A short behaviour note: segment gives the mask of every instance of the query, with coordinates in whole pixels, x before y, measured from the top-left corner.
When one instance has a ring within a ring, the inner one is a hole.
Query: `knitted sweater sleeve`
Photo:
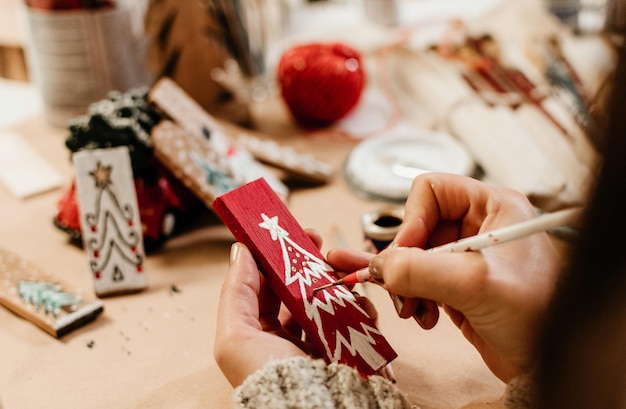
[[[530,372],[519,375],[508,383],[506,389],[504,396],[505,409],[535,409],[539,407],[536,386],[535,370],[530,371]]]
[[[285,409],[292,408],[307,409],[356,408],[409,409],[411,405],[403,394],[388,380],[379,376],[372,376],[365,380],[354,368],[339,364],[327,364],[321,360],[316,360],[306,357],[292,357],[286,359],[274,361],[248,377],[243,384],[236,388],[234,394],[234,408],[239,409],[253,408],[258,409]]]

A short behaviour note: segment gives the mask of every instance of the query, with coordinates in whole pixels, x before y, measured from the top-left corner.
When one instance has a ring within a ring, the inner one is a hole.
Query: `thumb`
[[[413,247],[396,247],[387,249],[373,257],[369,265],[371,274],[374,279],[381,282],[384,288],[391,293],[410,298],[425,298],[449,305],[460,310],[469,299],[475,297],[479,294],[487,276],[487,263],[480,252],[448,253],[435,253]]]
[[[233,330],[240,325],[253,325],[258,326],[259,309],[258,304],[259,295],[261,287],[260,277],[257,266],[251,254],[245,245],[236,242],[231,249],[231,254],[230,267],[227,275],[222,285],[218,309],[217,324],[223,332],[228,332]]]

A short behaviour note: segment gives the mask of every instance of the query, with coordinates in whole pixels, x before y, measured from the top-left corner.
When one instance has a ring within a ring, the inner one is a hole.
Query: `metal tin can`
[[[404,211],[404,207],[389,207],[372,211],[367,213],[362,216],[361,223],[365,241],[366,250],[374,253],[378,253],[388,246],[394,239],[403,221]]]

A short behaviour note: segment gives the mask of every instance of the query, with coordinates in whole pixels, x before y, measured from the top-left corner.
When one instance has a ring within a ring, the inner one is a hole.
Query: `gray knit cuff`
[[[507,385],[504,397],[505,407],[508,409],[533,409],[538,408],[535,372],[534,370],[518,376],[510,381]]]
[[[244,383],[235,389],[234,400],[236,408],[274,409],[301,408],[317,408],[321,409],[378,407],[384,409],[411,408],[410,403],[392,383],[378,375],[365,379],[355,370],[343,364],[327,364],[321,360],[316,360],[306,357],[293,357],[272,362],[248,377]]]

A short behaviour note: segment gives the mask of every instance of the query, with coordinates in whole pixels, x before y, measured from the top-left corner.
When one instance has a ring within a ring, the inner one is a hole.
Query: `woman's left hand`
[[[251,374],[265,366],[269,361],[288,357],[308,355],[305,351],[311,347],[300,340],[297,326],[292,325],[289,315],[281,309],[281,303],[258,270],[257,266],[248,248],[240,243],[234,243],[231,252],[231,261],[230,268],[222,287],[218,308],[216,335],[214,347],[214,355],[217,363],[229,382],[235,387],[239,385]]]

